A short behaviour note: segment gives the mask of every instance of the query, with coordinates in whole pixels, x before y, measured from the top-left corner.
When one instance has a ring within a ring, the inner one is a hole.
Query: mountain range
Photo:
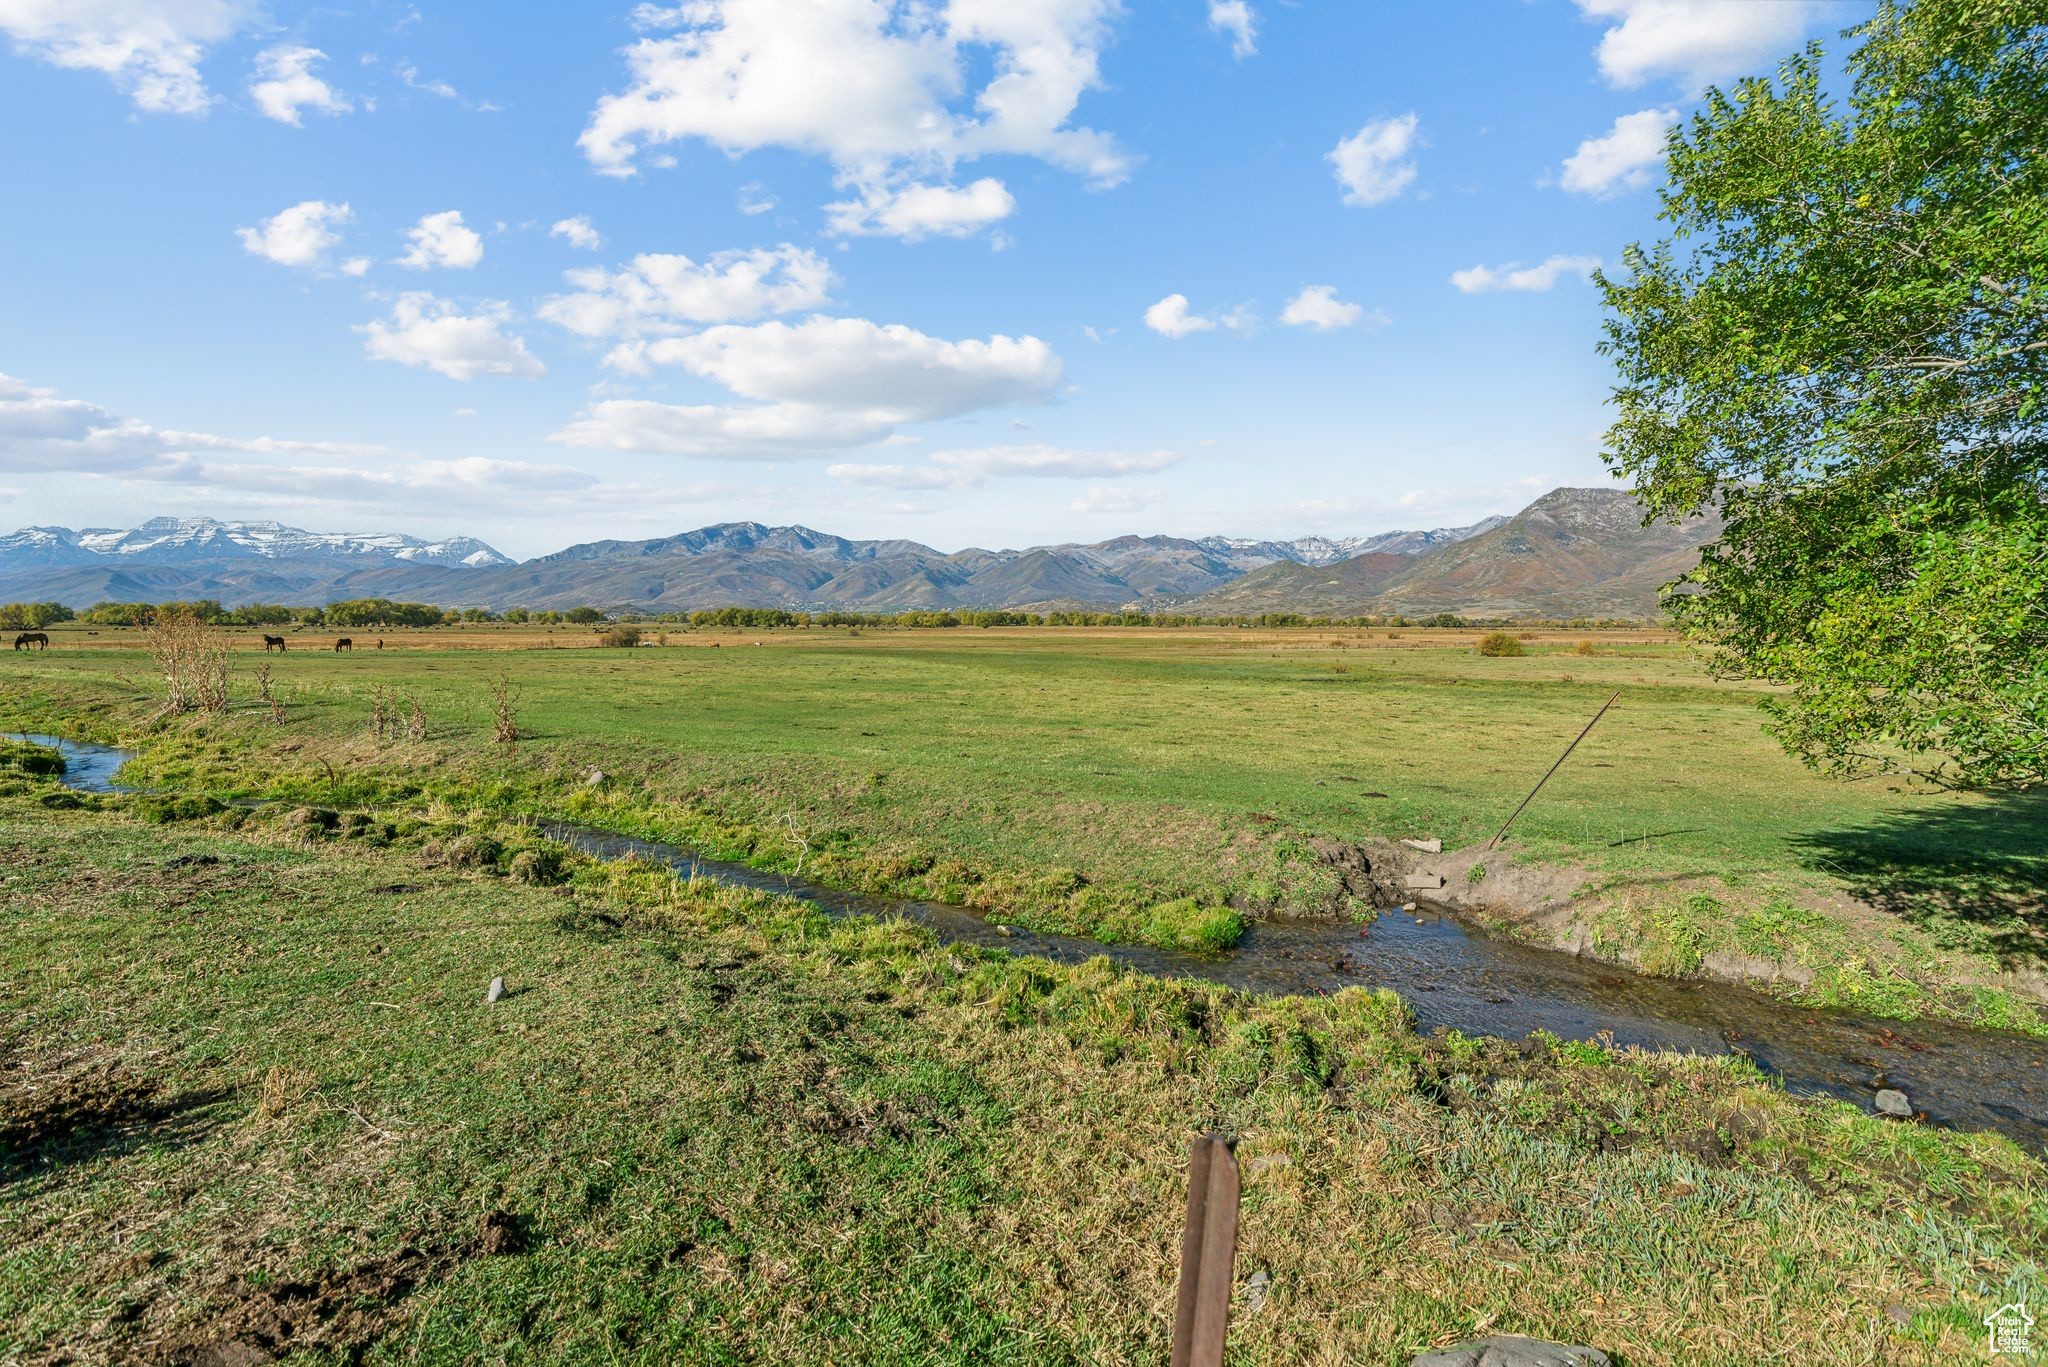
[[[909,540],[850,540],[799,526],[727,523],[651,540],[590,542],[519,563],[472,537],[431,542],[396,534],[312,533],[274,523],[158,518],[131,530],[34,527],[0,538],[0,600],[56,600],[78,608],[97,602],[214,598],[230,605],[253,602],[307,603],[376,596],[459,607],[600,608],[674,611],[733,605],[868,611],[957,608],[1158,608],[1223,615],[1286,611],[1334,615],[1455,612],[1481,616],[1654,617],[1658,587],[1687,569],[1717,526],[1643,526],[1640,508],[1620,491],[1560,489],[1511,518],[1495,516],[1466,527],[1276,541],[1131,535],[1094,543],[946,552]]]

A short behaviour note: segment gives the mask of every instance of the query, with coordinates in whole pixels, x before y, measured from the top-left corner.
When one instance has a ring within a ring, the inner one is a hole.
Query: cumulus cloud
[[[1234,56],[1241,60],[1256,53],[1256,15],[1245,0],[1210,0],[1208,17],[1211,28],[1230,37]]]
[[[695,138],[733,154],[776,145],[828,158],[859,203],[919,186],[948,188],[955,165],[987,154],[1025,154],[1080,173],[1097,185],[1114,185],[1128,175],[1129,159],[1108,135],[1070,123],[1081,96],[1099,83],[1099,59],[1118,0],[955,0],[941,7],[918,0],[693,0],[669,7],[642,5],[633,13],[636,26],[651,34],[625,50],[628,86],[599,100],[579,144],[599,172],[628,176],[645,149]],[[985,191],[975,207],[985,214],[993,199]]]
[[[213,100],[197,68],[208,47],[228,39],[259,14],[258,0],[181,0],[173,5],[157,0],[0,0],[0,26],[21,52],[60,67],[102,72],[143,111],[194,114],[203,112]]]
[[[1191,313],[1189,299],[1183,294],[1174,292],[1147,308],[1144,315],[1145,325],[1154,331],[1172,338],[1180,338],[1195,332],[1213,329],[1217,324],[1211,319]]]
[[[1184,294],[1176,293],[1167,296],[1149,307],[1144,314],[1144,323],[1154,331],[1171,338],[1180,338],[1195,332],[1211,330],[1220,326],[1227,329],[1248,331],[1255,328],[1257,320],[1246,306],[1207,315],[1192,314],[1189,301]],[[1100,341],[1101,337],[1092,330],[1083,328],[1093,340]]]
[[[965,237],[1009,216],[1015,207],[1015,199],[999,179],[983,178],[965,187],[915,183],[889,189],[871,189],[855,200],[826,205],[830,231],[846,235],[887,235],[914,241],[929,235]]]
[[[481,236],[464,225],[460,211],[451,210],[424,216],[406,234],[410,246],[396,264],[409,269],[422,270],[438,267],[469,269],[478,264],[484,255]]]
[[[1390,321],[1384,313],[1377,310],[1368,318],[1362,305],[1337,300],[1335,286],[1317,285],[1306,287],[1287,304],[1279,319],[1284,325],[1309,327],[1319,331],[1329,331],[1350,326],[1364,320],[1373,325],[1383,325]]]
[[[813,251],[785,243],[773,249],[725,250],[700,263],[680,254],[642,254],[616,272],[592,267],[566,272],[564,278],[577,292],[551,297],[538,309],[541,317],[586,337],[631,336],[676,332],[685,324],[745,322],[772,315],[816,309],[827,303],[835,277],[825,259]],[[640,364],[631,352],[620,355],[620,363],[630,367]]]
[[[1409,155],[1416,142],[1419,123],[1418,115],[1412,113],[1366,123],[1357,133],[1340,141],[1327,157],[1333,167],[1335,177],[1344,190],[1344,203],[1367,207],[1395,199],[1415,178],[1418,170]]]
[[[301,111],[308,108],[331,116],[349,112],[354,106],[347,97],[338,93],[312,72],[315,66],[326,59],[323,51],[305,46],[279,45],[265,50],[256,57],[248,91],[264,116],[294,126],[301,126]]]
[[[635,358],[640,365],[675,365],[753,403],[687,406],[640,400],[609,400],[595,403],[551,438],[572,446],[741,458],[770,458],[866,444],[889,437],[903,424],[956,417],[987,408],[1046,401],[1057,389],[1062,366],[1050,347],[1036,337],[945,340],[899,325],[880,326],[867,320],[814,317],[800,324],[724,325],[639,345]]]
[[[895,464],[834,464],[826,470],[832,477],[868,487],[896,489],[957,489],[978,487],[995,480],[1012,477],[1063,479],[1114,478],[1160,471],[1179,461],[1176,453],[1166,451],[1132,454],[1091,452],[1035,443],[935,452],[924,467]]]
[[[1649,184],[1653,171],[1663,160],[1666,133],[1678,122],[1679,114],[1675,108],[1645,110],[1619,117],[1607,134],[1585,140],[1564,163],[1559,183],[1565,190],[1604,198],[1625,190],[1640,189]]]
[[[1764,74],[1798,47],[1809,27],[1840,12],[1841,7],[1826,0],[1776,0],[1775,4],[1746,0],[1576,0],[1583,18],[1608,25],[1595,52],[1602,72],[1615,87],[1634,88],[1657,76],[1676,75],[1692,88],[1739,75]]]
[[[1472,294],[1506,291],[1548,292],[1562,275],[1574,275],[1586,280],[1602,263],[1598,256],[1553,255],[1537,265],[1524,267],[1519,261],[1496,266],[1477,265],[1453,273],[1449,280],[1461,292]]]
[[[550,236],[563,238],[573,247],[588,250],[598,250],[602,245],[602,238],[587,216],[579,215],[558,221],[550,228]]]
[[[305,268],[324,267],[327,251],[342,240],[336,229],[354,220],[349,204],[310,200],[288,207],[254,226],[235,229],[245,251],[282,265]],[[347,274],[361,274],[361,270],[351,270],[356,261],[368,261],[357,257],[340,268]]]
[[[407,292],[394,303],[389,320],[375,320],[356,329],[365,336],[364,350],[367,357],[431,370],[463,382],[486,373],[534,380],[545,373],[544,365],[528,351],[523,339],[505,330],[511,313],[504,303],[484,301],[468,314],[455,303],[426,292]]]

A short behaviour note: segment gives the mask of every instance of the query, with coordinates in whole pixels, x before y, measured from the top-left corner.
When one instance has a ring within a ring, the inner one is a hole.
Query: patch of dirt
[[[408,1295],[456,1263],[452,1254],[409,1245],[388,1256],[374,1258],[315,1281],[292,1280],[258,1287],[244,1279],[208,1315],[204,1323],[162,1342],[147,1358],[165,1367],[250,1367],[270,1363],[298,1350],[318,1348],[348,1352],[368,1345],[399,1321]]]
[[[1435,855],[1416,855],[1414,872],[1441,875],[1446,879],[1443,889],[1421,894],[1429,900],[1462,912],[1476,913],[1541,930],[1544,940],[1555,940],[1569,928],[1577,909],[1571,905],[1575,896],[1593,879],[1590,870],[1573,866],[1516,864],[1507,850],[1488,851],[1481,845]],[[1483,864],[1484,876],[1476,883],[1470,880],[1472,869]]]
[[[1343,894],[1377,908],[1400,901],[1399,888],[1410,863],[1402,847],[1390,841],[1374,838],[1361,842],[1348,842],[1318,837],[1310,846],[1317,859],[1340,876]]]
[[[15,1053],[0,1061],[0,1185],[39,1169],[48,1169],[131,1148],[145,1138],[157,1143],[188,1140],[205,1127],[192,1116],[222,1098],[222,1092],[167,1094],[157,1082],[105,1057],[26,1055]]]

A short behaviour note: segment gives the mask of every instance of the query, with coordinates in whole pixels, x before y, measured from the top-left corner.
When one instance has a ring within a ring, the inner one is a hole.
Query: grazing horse
[[[278,636],[271,636],[266,634],[262,636],[265,653],[274,648],[281,653],[287,650],[287,644],[285,638]]]
[[[343,637],[336,640],[333,648],[335,652],[349,651],[352,652],[353,648],[353,643],[352,639]]]
[[[16,651],[22,650],[32,645],[40,652],[49,646],[49,637],[43,632],[25,632],[16,637],[13,644]]]

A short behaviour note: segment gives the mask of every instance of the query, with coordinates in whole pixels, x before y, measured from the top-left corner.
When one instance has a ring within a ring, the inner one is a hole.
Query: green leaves
[[[1816,769],[1905,772],[1958,786],[2025,786],[2048,778],[2048,448],[2040,398],[2048,383],[2048,175],[2040,151],[2048,120],[2048,20],[2031,0],[1925,0],[1910,8],[1888,3],[1858,32],[1848,109],[1838,112],[1822,94],[1818,45],[1785,62],[1777,78],[1707,93],[1700,113],[1673,139],[1663,211],[1671,240],[1625,253],[1626,276],[1599,280],[1611,311],[1604,348],[1620,372],[1607,461],[1635,481],[1653,515],[1673,520],[1719,504],[1727,530],[1671,605],[1680,622],[1733,672],[1783,682],[1789,690],[1770,704],[1780,740]]]

